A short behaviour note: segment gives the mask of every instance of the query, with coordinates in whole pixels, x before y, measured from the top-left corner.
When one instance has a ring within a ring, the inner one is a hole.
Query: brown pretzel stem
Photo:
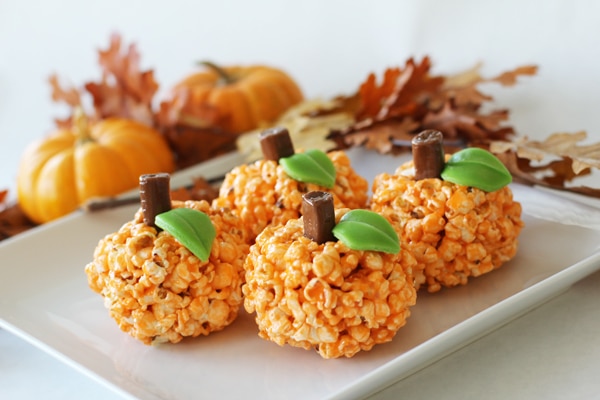
[[[274,127],[261,132],[260,137],[260,142],[264,160],[272,160],[277,162],[281,158],[293,155],[295,152],[289,132],[285,127]]]
[[[319,244],[331,241],[336,241],[332,231],[335,225],[335,214],[332,195],[327,192],[313,191],[303,195],[302,212],[304,224],[304,235]]]
[[[443,145],[443,135],[440,131],[432,130],[425,130],[414,137],[411,142],[412,148],[413,159],[415,170],[415,179],[418,180],[432,178],[439,178],[445,164]]]
[[[147,174],[141,175],[139,180],[140,188],[140,201],[144,219],[144,223],[155,228],[159,229],[155,224],[155,217],[159,214],[171,210],[170,187],[170,175],[167,173],[157,173],[155,174]]]

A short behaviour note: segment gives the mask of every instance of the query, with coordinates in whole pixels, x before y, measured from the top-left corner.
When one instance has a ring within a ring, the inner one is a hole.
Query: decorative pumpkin
[[[21,159],[17,176],[17,197],[23,211],[34,223],[44,223],[70,213],[87,200],[94,197],[116,195],[139,186],[139,175],[150,173],[174,171],[174,162],[172,153],[166,141],[159,132],[150,127],[134,121],[120,118],[108,118],[89,127],[84,113],[75,112],[74,127],[70,130],[60,130],[47,137],[33,143],[26,149]]]
[[[184,122],[203,120],[206,125],[216,125],[227,133],[240,134],[258,128],[267,123],[272,122],[289,108],[303,100],[303,94],[294,80],[284,72],[278,69],[262,65],[221,67],[209,62],[202,62],[207,69],[190,75],[174,86],[173,93],[183,90],[190,91],[179,118]]]

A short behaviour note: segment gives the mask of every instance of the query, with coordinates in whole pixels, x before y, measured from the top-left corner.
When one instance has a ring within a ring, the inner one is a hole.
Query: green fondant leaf
[[[467,148],[453,154],[447,162],[441,174],[442,179],[459,185],[475,187],[488,192],[496,191],[509,184],[512,180],[511,174],[502,162],[490,152],[480,148]]]
[[[297,153],[288,157],[281,158],[279,162],[288,176],[298,181],[309,183],[313,183],[328,188],[334,187],[336,176],[336,170],[334,165],[330,158],[322,151],[314,149],[301,153]]]
[[[209,257],[214,239],[216,235],[216,231],[208,215],[200,211],[189,208],[180,207],[172,209],[168,211],[157,215],[155,219],[155,224],[170,234],[202,261],[206,261]]]
[[[377,251],[396,254],[400,251],[400,242],[397,234],[388,220],[379,214],[368,210],[357,209],[348,212],[339,221],[332,231],[335,237],[352,249],[357,250]]]

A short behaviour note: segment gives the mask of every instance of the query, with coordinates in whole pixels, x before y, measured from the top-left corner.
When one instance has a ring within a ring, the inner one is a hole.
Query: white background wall
[[[210,59],[220,63],[265,63],[285,69],[299,82],[308,97],[324,97],[353,92],[370,71],[381,73],[386,67],[402,65],[408,57],[428,55],[433,59],[433,73],[448,74],[468,68],[482,60],[485,73],[490,76],[521,65],[534,63],[541,67],[535,78],[526,78],[515,88],[505,89],[489,88],[496,98],[496,106],[511,108],[511,121],[521,134],[542,137],[554,132],[585,129],[593,137],[600,140],[600,120],[597,109],[600,104],[600,2],[592,0],[505,0],[501,1],[461,0],[409,0],[405,1],[311,0],[294,1],[256,0],[185,1],[125,0],[80,1],[76,0],[0,0],[0,189],[13,186],[20,154],[29,142],[46,134],[53,128],[53,118],[64,114],[65,109],[51,102],[47,77],[55,72],[68,82],[78,85],[101,76],[97,61],[97,49],[107,47],[111,32],[120,31],[126,43],[136,42],[142,57],[142,69],[153,68],[163,90],[193,69],[194,61]]]

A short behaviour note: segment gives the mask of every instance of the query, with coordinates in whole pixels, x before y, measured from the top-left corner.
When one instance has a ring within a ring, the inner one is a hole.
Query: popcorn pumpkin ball
[[[282,127],[276,127],[260,132],[260,143],[264,158],[253,163],[241,165],[233,169],[227,174],[220,188],[219,195],[213,202],[213,207],[229,209],[241,219],[248,230],[248,236],[251,244],[260,232],[270,223],[281,224],[290,219],[299,217],[302,204],[302,195],[311,191],[319,190],[332,193],[335,207],[362,208],[366,207],[368,196],[368,182],[355,172],[347,155],[342,150],[325,153],[319,150],[308,150],[304,152],[295,152],[288,130]]]
[[[286,344],[306,349],[314,348],[324,358],[352,357],[360,351],[370,350],[374,345],[389,342],[406,322],[417,297],[412,272],[418,263],[409,252],[400,251],[399,239],[390,222],[380,215],[368,210],[334,209],[332,194],[326,192],[314,191],[303,195],[302,217],[288,220],[285,225],[269,225],[258,235],[245,262],[246,283],[243,287],[245,310],[254,314],[260,337],[282,346]]]
[[[438,292],[441,288],[467,284],[469,278],[479,276],[498,268],[515,256],[518,246],[518,237],[524,224],[521,219],[521,205],[513,199],[512,190],[507,186],[512,178],[505,166],[492,154],[482,149],[472,148],[463,149],[450,157],[444,155],[441,131],[423,131],[412,140],[413,160],[399,167],[394,174],[380,174],[374,178],[370,208],[388,217],[401,235],[402,246],[413,255],[421,266],[421,271],[416,273],[417,288],[426,287],[429,292]]]
[[[213,210],[207,201],[170,201],[169,174],[154,174],[140,176],[141,209],[137,211],[133,220],[126,223],[116,232],[102,238],[95,249],[93,261],[86,265],[85,270],[90,288],[102,296],[111,316],[122,330],[147,345],[165,342],[177,343],[185,337],[194,337],[221,330],[234,321],[242,304],[243,263],[248,251],[248,247],[237,217],[223,210]]]

